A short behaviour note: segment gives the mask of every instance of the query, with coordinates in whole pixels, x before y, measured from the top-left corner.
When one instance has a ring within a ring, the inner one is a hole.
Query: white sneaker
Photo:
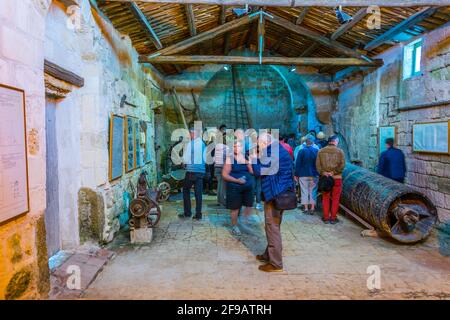
[[[231,230],[232,234],[237,236],[241,236],[241,232],[237,225],[233,226],[232,226]]]
[[[257,203],[255,207],[256,210],[262,211],[263,209],[262,205],[259,203]]]

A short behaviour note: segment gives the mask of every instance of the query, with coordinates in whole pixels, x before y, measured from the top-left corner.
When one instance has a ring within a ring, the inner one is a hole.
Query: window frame
[[[410,65],[411,70],[410,74],[407,75],[403,74],[403,80],[405,80],[418,76],[422,74],[422,67],[423,45],[423,40],[424,39],[420,38],[409,43],[404,46],[403,55],[403,69],[405,69],[405,54],[406,50],[412,50],[412,55]],[[420,59],[418,62],[419,71],[416,71],[417,65],[417,60],[416,62],[418,48],[420,48]]]

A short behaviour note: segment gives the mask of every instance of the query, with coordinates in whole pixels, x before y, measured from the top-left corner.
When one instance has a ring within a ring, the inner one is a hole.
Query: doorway
[[[56,254],[61,248],[59,211],[59,186],[58,163],[57,135],[56,126],[56,103],[54,100],[47,98],[46,101],[45,115],[46,119],[46,178],[46,210],[45,214],[46,236],[48,256],[50,257]]]

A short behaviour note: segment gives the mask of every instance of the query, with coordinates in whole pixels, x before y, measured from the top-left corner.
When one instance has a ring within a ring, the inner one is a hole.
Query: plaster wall
[[[43,61],[45,30],[45,17],[48,5],[45,1],[23,0],[24,1],[3,0],[0,9],[0,83],[25,90],[26,108],[26,134],[28,142],[28,168],[30,207],[28,214],[0,224],[0,299],[35,298],[45,294],[48,290],[48,280],[47,255],[45,241],[44,213],[46,204],[45,187],[45,104]]]

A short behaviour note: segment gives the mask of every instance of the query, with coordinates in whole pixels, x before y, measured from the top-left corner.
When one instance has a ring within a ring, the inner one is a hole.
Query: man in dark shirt
[[[385,141],[387,150],[381,153],[378,166],[377,172],[382,175],[393,180],[403,183],[406,173],[405,157],[403,153],[400,149],[394,147],[394,138],[387,138]]]

